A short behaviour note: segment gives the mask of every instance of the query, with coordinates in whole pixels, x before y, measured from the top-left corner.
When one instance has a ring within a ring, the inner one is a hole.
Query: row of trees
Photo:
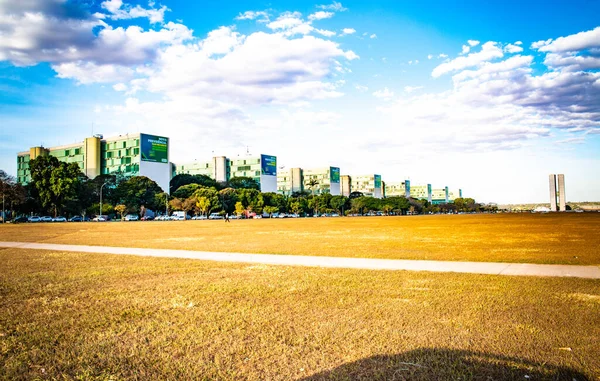
[[[104,215],[134,213],[144,214],[147,208],[156,212],[185,211],[189,213],[206,215],[217,212],[241,215],[251,213],[261,214],[288,213],[311,215],[327,213],[350,214],[365,214],[372,212],[391,214],[482,211],[482,207],[472,199],[456,199],[453,204],[431,205],[428,201],[402,197],[392,197],[377,199],[354,192],[348,197],[326,194],[314,195],[309,192],[300,192],[289,196],[273,193],[261,193],[259,185],[251,178],[239,177],[223,183],[217,182],[208,176],[183,174],[175,176],[170,183],[170,195],[166,193],[153,181],[146,177],[138,176],[117,180],[114,176],[102,175],[90,180],[82,173],[77,164],[61,162],[51,156],[42,156],[30,161],[31,182],[26,186],[21,186],[3,171],[0,171],[0,192],[5,201],[10,216],[35,214],[62,215]],[[101,212],[99,203],[101,195],[103,199]]]

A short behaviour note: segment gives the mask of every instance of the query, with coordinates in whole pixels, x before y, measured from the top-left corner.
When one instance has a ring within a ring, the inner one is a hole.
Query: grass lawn
[[[0,225],[0,241],[17,241],[118,246],[235,252],[378,258],[537,263],[559,264],[600,265],[600,213],[555,213],[551,214],[517,214],[383,217],[235,220],[228,224],[222,221],[73,223],[51,223]]]
[[[397,379],[547,380],[598,379],[600,370],[600,281],[583,279],[519,277],[257,266],[173,259],[2,249],[0,253],[0,379],[133,379],[312,380]],[[290,224],[305,226],[303,222],[243,221],[226,229],[256,229],[261,226],[283,229]],[[132,224],[133,229],[183,229],[187,227],[216,231],[211,224]],[[120,224],[66,225],[66,229],[122,229]],[[372,222],[391,225],[395,220],[418,225],[419,219],[381,219]],[[362,220],[347,220],[357,228]],[[326,224],[330,221],[309,221],[313,224]],[[62,229],[48,224],[48,230]]]

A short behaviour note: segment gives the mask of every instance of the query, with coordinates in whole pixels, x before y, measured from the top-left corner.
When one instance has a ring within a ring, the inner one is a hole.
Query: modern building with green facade
[[[33,147],[28,151],[17,153],[17,181],[22,184],[28,184],[31,180],[29,165],[30,160],[46,155],[54,156],[60,161],[77,164],[85,175],[92,179],[100,175],[115,175],[122,178],[126,178],[134,176],[145,176],[155,181],[164,191],[168,192],[171,175],[171,165],[169,161],[169,138],[139,133],[121,135],[105,139],[102,135],[85,138],[83,142],[53,147]]]
[[[224,182],[234,177],[249,177],[255,180],[260,186],[261,192],[277,192],[277,160],[275,156],[262,154],[254,156],[240,157],[233,159],[224,156],[214,157],[210,162],[194,162],[178,165],[176,165],[176,174],[206,175],[220,182]]]

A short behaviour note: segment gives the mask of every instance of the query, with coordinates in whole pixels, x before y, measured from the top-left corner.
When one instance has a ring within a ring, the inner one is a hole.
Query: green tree
[[[172,196],[177,198],[186,199],[193,195],[196,190],[202,186],[198,184],[194,183],[185,185],[179,187],[176,191],[171,193]]]
[[[219,198],[219,194],[215,188],[200,187],[195,191],[193,196],[200,200],[201,197],[204,197],[209,200],[208,208],[204,213],[208,214],[212,211],[218,211],[222,208],[220,199]]]
[[[15,214],[15,209],[18,208],[25,203],[27,194],[26,189],[15,181],[14,177],[10,176],[4,171],[0,169],[0,203],[4,203],[4,211],[6,215],[1,218],[6,218],[8,214],[13,218]]]
[[[219,184],[215,180],[208,176],[204,175],[178,174],[171,179],[170,184],[170,193],[173,194],[181,187],[191,184],[197,184],[204,187],[211,187],[219,189]],[[185,198],[189,197],[189,194],[187,197],[183,197]]]
[[[306,183],[310,188],[312,192],[313,195],[315,195],[315,188],[319,183],[319,181],[315,178],[311,178],[311,179],[306,182]]]
[[[176,211],[182,211],[183,209],[183,202],[181,199],[177,198],[173,198],[173,199],[169,201],[169,206],[171,210]]]
[[[234,212],[236,203],[238,199],[237,196],[236,190],[232,188],[226,188],[219,191],[218,195],[221,205],[225,212],[231,214]]]
[[[250,177],[233,177],[228,181],[226,185],[231,188],[236,189],[251,189],[260,191],[260,186],[258,182]]]
[[[342,216],[344,215],[344,210],[347,209],[348,199],[348,198],[344,196],[339,195],[337,196],[333,196],[330,201],[329,205]]]
[[[29,162],[31,177],[40,199],[42,207],[48,210],[53,210],[55,216],[61,213],[63,208],[69,199],[77,199],[77,191],[81,182],[84,181],[85,177],[76,163],[67,163],[58,161],[58,159],[52,156],[41,156]]]
[[[279,210],[279,208],[275,206],[265,206],[263,210],[265,210],[263,211],[269,215],[269,218],[271,218],[273,213],[277,213]]]
[[[130,206],[132,209],[137,210],[143,205],[152,210],[158,210],[164,208],[164,200],[159,200],[163,203],[158,202],[156,195],[164,193],[163,191],[157,183],[145,176],[134,176],[125,181],[121,182],[117,187],[115,191],[115,196],[118,203]]]

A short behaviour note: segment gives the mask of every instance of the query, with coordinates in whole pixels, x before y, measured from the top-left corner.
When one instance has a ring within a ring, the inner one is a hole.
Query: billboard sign
[[[449,191],[447,185],[445,188],[445,201],[448,202],[449,200]]]
[[[410,180],[405,180],[405,194],[407,198],[410,197],[411,192],[410,185]]]
[[[272,176],[276,176],[277,174],[277,169],[276,156],[266,155],[261,155],[261,174],[263,175]]]
[[[382,185],[381,176],[382,175],[374,175],[374,188],[376,189],[380,189]]]
[[[144,161],[162,163],[169,163],[168,154],[168,144],[169,138],[151,135],[141,134],[140,137],[140,142],[141,160]]]
[[[330,183],[336,183],[334,184],[340,183],[340,168],[336,167],[331,167],[330,170]]]

